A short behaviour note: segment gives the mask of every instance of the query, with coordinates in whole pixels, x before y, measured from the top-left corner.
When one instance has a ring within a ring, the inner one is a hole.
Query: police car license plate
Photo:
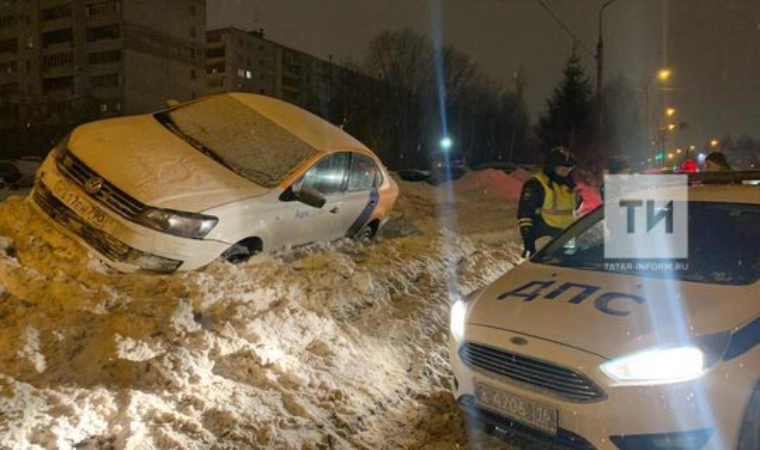
[[[56,183],[52,190],[54,195],[86,222],[95,226],[101,229],[106,225],[108,217],[104,211],[71,189],[61,180]]]
[[[485,384],[475,383],[475,395],[478,405],[488,410],[550,435],[556,435],[558,427],[558,413],[557,409],[501,391]]]

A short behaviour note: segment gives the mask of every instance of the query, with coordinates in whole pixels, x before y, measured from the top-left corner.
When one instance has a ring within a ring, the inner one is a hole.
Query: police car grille
[[[136,217],[146,209],[146,206],[117,188],[111,183],[104,179],[101,190],[94,194],[87,193],[92,198],[128,220],[134,221]],[[94,177],[102,178],[98,174],[77,158],[72,153],[67,151],[58,163],[59,170],[69,179],[81,187],[86,191],[86,184],[88,180]]]
[[[579,402],[592,402],[601,400],[605,398],[605,393],[595,384],[583,375],[575,371],[536,359],[474,343],[466,343],[459,348],[459,355],[463,362],[473,369],[482,371],[497,377],[505,381],[515,383],[572,401]]]
[[[131,249],[126,245],[107,234],[85,223],[74,211],[70,209],[60,201],[41,183],[37,183],[34,189],[33,198],[35,202],[47,215],[76,235],[82,238],[85,242],[104,255],[115,261],[123,261],[126,257]]]

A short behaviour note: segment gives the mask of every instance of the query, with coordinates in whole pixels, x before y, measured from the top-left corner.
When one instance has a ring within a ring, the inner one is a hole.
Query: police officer
[[[576,208],[580,205],[581,199],[576,190],[576,185],[572,172],[576,164],[574,157],[568,150],[560,147],[552,150],[549,154],[542,171],[536,174],[524,183],[518,206],[518,218],[521,235],[524,243],[524,249],[523,256],[530,256],[536,252],[535,241],[542,236],[556,236],[574,221]]]

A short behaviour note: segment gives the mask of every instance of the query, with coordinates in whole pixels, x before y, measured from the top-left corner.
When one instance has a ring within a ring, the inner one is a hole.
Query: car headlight
[[[459,299],[452,304],[450,318],[450,328],[452,336],[457,340],[461,340],[464,336],[467,310],[467,305],[464,300]]]
[[[156,230],[177,236],[195,239],[201,239],[207,235],[215,226],[218,222],[218,218],[201,214],[193,213],[189,213],[157,208],[149,208],[138,216],[138,221],[142,224]]]
[[[51,154],[56,161],[60,161],[62,159],[66,152],[71,135],[69,132],[65,137],[60,140],[51,150]]]
[[[691,380],[700,377],[706,369],[705,353],[699,348],[695,346],[683,346],[667,348],[647,350],[612,360],[601,365],[601,370],[621,384],[630,385],[647,385],[672,383]]]
[[[452,335],[456,340],[460,340],[464,337],[466,325],[466,318],[469,304],[471,300],[478,296],[482,289],[479,289],[462,298],[455,300],[451,306],[450,317],[450,330]]]

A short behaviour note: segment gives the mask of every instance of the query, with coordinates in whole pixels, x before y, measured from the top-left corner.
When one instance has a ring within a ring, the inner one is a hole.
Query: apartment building
[[[206,15],[205,0],[0,0],[0,128],[34,128],[42,124],[54,126],[116,115],[142,113],[160,108],[170,99],[183,101],[202,96],[206,90],[205,75]]]
[[[263,30],[245,31],[235,28],[225,28],[207,31],[206,67],[207,93],[214,93],[235,91],[259,93],[282,99],[312,111],[324,117],[328,118],[339,77],[348,70],[332,63],[276,43],[265,38]]]

